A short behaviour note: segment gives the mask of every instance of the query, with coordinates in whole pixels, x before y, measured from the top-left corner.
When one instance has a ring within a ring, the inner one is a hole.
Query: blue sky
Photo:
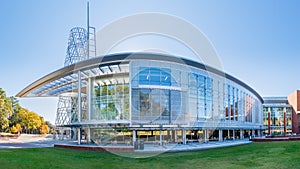
[[[125,16],[146,12],[159,12],[180,17],[193,24],[207,36],[217,51],[226,72],[238,78],[252,87],[263,96],[286,96],[295,90],[300,88],[299,74],[300,70],[300,2],[295,0],[283,1],[276,0],[252,1],[239,0],[209,1],[179,1],[169,0],[159,1],[155,0],[144,2],[145,1],[90,0],[91,25],[95,26],[98,30],[113,21]],[[0,81],[0,87],[4,88],[8,95],[15,95],[26,86],[43,76],[62,67],[65,59],[68,35],[71,28],[77,26],[86,27],[86,0],[28,0],[24,1],[20,0],[4,1],[0,2],[0,30],[1,34],[0,41],[1,52]],[[23,106],[42,115],[48,120],[54,122],[57,100],[53,98],[26,98],[19,100]]]

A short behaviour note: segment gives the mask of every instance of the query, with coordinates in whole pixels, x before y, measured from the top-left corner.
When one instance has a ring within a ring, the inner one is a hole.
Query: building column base
[[[223,141],[223,131],[221,130],[219,130],[219,141]]]
[[[81,143],[81,128],[77,128],[77,131],[78,135],[77,133],[78,137],[78,145],[82,144]]]

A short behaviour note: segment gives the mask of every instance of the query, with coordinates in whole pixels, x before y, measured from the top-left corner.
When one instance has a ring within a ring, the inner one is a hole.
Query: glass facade
[[[276,107],[278,106],[265,105],[263,111],[264,109],[264,118],[263,116],[264,124],[267,128],[268,126],[268,113],[270,113],[270,125],[271,133],[283,133],[284,127],[284,113],[286,113],[286,123],[287,131],[285,132],[291,132],[292,126],[292,108],[288,106]],[[267,133],[268,133],[267,129],[266,132]]]
[[[236,125],[251,124],[258,126],[262,123],[262,105],[258,98],[246,89],[233,82],[213,73],[209,73],[204,70],[194,68],[185,65],[159,61],[131,61],[130,66],[131,80],[131,95],[132,101],[131,110],[133,122],[155,124],[187,124],[194,127],[201,127],[202,122],[212,121],[215,123],[223,123],[227,125],[234,124]]]
[[[51,82],[51,87],[42,88],[34,92],[41,95],[45,92],[50,95],[64,94],[65,99],[59,113],[59,124],[65,127],[71,127],[74,134],[78,136],[79,143],[82,136],[90,142],[115,144],[117,142],[128,145],[137,140],[156,142],[159,138],[161,146],[162,141],[187,144],[187,142],[205,142],[209,139],[216,141],[219,136],[219,141],[230,139],[242,139],[251,135],[259,135],[266,120],[262,105],[263,100],[256,92],[244,83],[235,78],[216,69],[194,61],[165,55],[139,53],[135,55],[119,54],[89,59],[91,60],[81,62],[72,72],[64,67],[61,71],[67,75]],[[271,108],[270,112],[272,116],[272,124],[282,126],[282,112],[287,112],[287,125],[291,124],[291,109]],[[52,76],[57,76],[55,72]]]
[[[227,128],[232,126],[236,129],[260,129],[263,122],[263,112],[261,102],[257,96],[241,85],[218,74],[212,73],[202,69],[175,62],[158,61],[150,60],[132,60],[125,64],[119,65],[119,63],[106,64],[98,68],[100,72],[97,76],[87,77],[82,72],[81,89],[81,121],[78,120],[78,99],[74,98],[74,109],[71,114],[71,123],[83,122],[87,123],[92,122],[100,122],[99,124],[106,125],[125,124],[129,127],[136,124],[149,125],[171,125],[201,128],[206,127],[215,128],[219,126]],[[282,120],[276,118],[282,115],[275,112],[280,111],[274,109],[275,114],[272,123],[282,125]],[[74,93],[78,92],[74,88]],[[290,117],[289,113],[286,117]],[[290,119],[287,123],[291,123]]]
[[[132,107],[131,105],[132,119],[133,123],[151,123],[168,124],[176,122],[180,118],[182,93],[180,88],[178,87],[178,83],[171,75],[171,69],[166,67],[152,67],[139,66],[133,67],[136,71],[130,73],[133,75],[132,82],[131,87],[132,85]]]
[[[100,72],[98,76],[92,77],[88,80],[85,80],[83,84],[84,86],[82,92],[85,94],[83,95],[90,104],[84,109],[89,109],[88,117],[90,121],[101,121],[106,124],[111,123],[116,123],[128,121],[130,120],[130,98],[129,75],[128,71],[129,64],[116,64],[112,64],[99,67]]]
[[[212,83],[212,79],[206,76],[194,73],[189,73],[189,106],[190,110],[191,118],[190,120],[195,121],[204,121],[207,119],[212,118],[213,104],[213,94]]]
[[[93,87],[93,98],[92,96],[93,104],[93,110],[91,115],[91,119],[94,120],[129,120],[129,86],[127,83],[119,84],[104,84],[102,85],[96,81],[94,86]]]
[[[289,104],[286,97],[267,97],[263,99],[265,100],[265,102],[263,106],[263,116],[264,126],[266,126],[267,130],[266,129],[265,133],[270,134],[281,134],[285,132],[284,129],[285,124],[286,126],[286,132],[292,132],[292,108]],[[268,133],[269,123],[270,120],[270,133]],[[285,113],[285,118],[287,119],[284,119],[284,115]],[[270,114],[270,118],[269,120],[269,116]],[[283,123],[286,122],[286,124]]]

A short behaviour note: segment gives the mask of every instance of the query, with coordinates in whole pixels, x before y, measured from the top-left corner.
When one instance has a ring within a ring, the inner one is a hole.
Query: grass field
[[[223,168],[264,168],[268,169],[273,168],[287,168],[289,169],[300,168],[300,144],[299,140],[294,142],[278,142],[254,143],[233,147],[197,151],[159,154],[160,155],[149,158],[130,158],[119,156],[106,152],[85,151],[54,148],[26,149],[0,149],[0,168],[65,168],[79,168],[83,169],[90,168],[121,168],[149,168],[153,169],[170,168],[174,169],[178,168],[182,169],[191,168]]]

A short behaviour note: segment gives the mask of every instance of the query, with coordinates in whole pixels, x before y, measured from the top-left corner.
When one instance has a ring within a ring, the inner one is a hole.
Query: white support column
[[[67,131],[66,134],[66,138],[67,140],[71,140],[72,139],[71,136],[71,131],[73,130],[70,129],[65,130]]]
[[[92,120],[91,119],[92,109],[93,104],[92,106],[92,100],[93,92],[92,93],[93,86],[93,82],[91,78],[88,78],[88,80],[87,91],[88,91],[87,94],[88,92],[87,97],[88,113],[88,121]]]
[[[178,142],[177,131],[175,129],[174,138],[176,144]]]
[[[207,142],[207,130],[204,130],[203,132],[204,138],[204,142]]]
[[[230,139],[230,131],[229,129],[227,135],[228,139]]]
[[[211,130],[207,130],[207,134],[206,135],[207,141],[209,141],[209,138],[212,133],[211,134],[212,131]]]
[[[223,141],[223,131],[221,130],[219,130],[219,141]]]
[[[72,134],[72,129],[69,129],[69,134],[68,138],[70,138],[67,140],[72,140],[72,136],[71,138]]]
[[[132,134],[133,132],[133,141],[132,139],[134,145],[134,142],[136,142],[136,130],[133,130]]]
[[[252,133],[252,136],[255,136],[255,130],[253,128],[251,135]]]
[[[92,142],[91,141],[91,134],[90,127],[87,127],[87,134],[86,138],[88,143]]]
[[[78,143],[80,146],[81,142],[81,129],[79,128],[77,128],[77,131],[78,135],[77,133],[78,137]]]
[[[62,129],[58,130],[60,131],[60,136],[59,140],[63,140],[64,136],[63,133],[64,135],[64,130]]]
[[[240,130],[240,139],[244,139],[244,137],[243,130]]]
[[[162,145],[162,130],[160,130],[160,137],[159,144]]]
[[[182,140],[183,144],[186,144],[186,130],[182,130]]]
[[[283,133],[285,136],[287,133],[287,115],[286,117],[287,114],[286,107],[284,107],[284,118],[283,116],[284,120],[284,124]],[[261,126],[260,129],[259,133],[261,133],[260,137],[262,135],[261,130]]]
[[[78,120],[79,124],[81,121],[81,117],[82,107],[81,92],[81,73],[82,72],[78,71]]]
[[[78,133],[76,128],[73,128],[72,131],[73,132],[73,136],[72,140],[76,140],[77,136],[78,138]]]
[[[81,116],[82,108],[81,93],[81,73],[82,72],[78,71],[78,123],[81,123]],[[81,142],[81,128],[79,128],[81,127],[77,128],[78,136],[78,143],[80,146]]]
[[[235,130],[233,130],[233,140],[235,140]]]

